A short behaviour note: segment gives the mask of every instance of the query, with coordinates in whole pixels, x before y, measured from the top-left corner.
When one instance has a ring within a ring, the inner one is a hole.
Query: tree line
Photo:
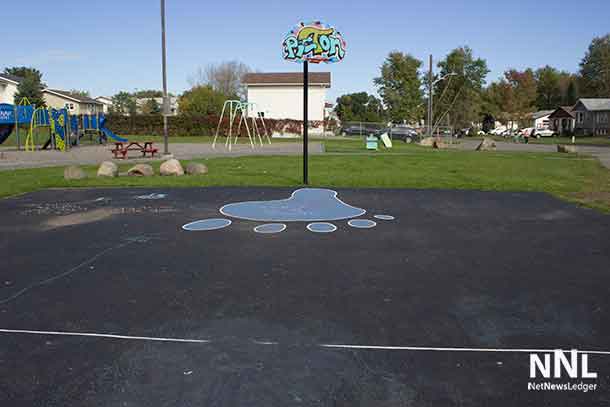
[[[524,121],[533,112],[539,110],[551,110],[561,106],[573,106],[580,97],[610,97],[610,34],[593,39],[580,63],[580,70],[576,73],[564,72],[548,65],[536,69],[528,68],[523,70],[507,69],[501,79],[487,84],[486,79],[489,71],[486,60],[476,56],[471,48],[465,46],[454,49],[443,59],[437,63],[437,70],[432,79],[435,124],[448,125],[455,127],[468,127],[487,118],[504,121]],[[428,92],[431,86],[422,61],[407,53],[392,51],[380,67],[380,74],[373,81],[380,98],[363,92],[342,95],[337,100],[335,110],[340,120],[373,122],[416,123],[426,119]]]

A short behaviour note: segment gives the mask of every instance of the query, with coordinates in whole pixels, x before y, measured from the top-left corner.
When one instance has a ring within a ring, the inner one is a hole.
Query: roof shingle
[[[245,75],[244,82],[249,85],[263,85],[267,84],[282,85],[303,85],[303,74],[289,72],[291,73],[251,73]],[[325,85],[330,87],[331,83],[331,76],[330,72],[309,72],[309,85]]]
[[[592,111],[601,111],[610,110],[610,98],[584,98],[579,101],[584,105],[587,110]]]
[[[94,104],[101,105],[102,103],[97,100],[85,96],[73,94],[73,93],[66,91],[54,89],[45,89],[45,91],[50,91],[48,92],[54,93],[67,98],[72,99],[80,103]]]
[[[14,82],[20,83],[23,79],[22,77],[17,76],[9,74],[4,73],[0,73],[0,78],[8,80]]]

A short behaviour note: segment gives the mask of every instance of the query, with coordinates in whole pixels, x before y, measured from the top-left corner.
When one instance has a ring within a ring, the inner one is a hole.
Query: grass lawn
[[[610,146],[610,137],[594,136],[596,137],[576,137],[574,145],[581,145],[585,146],[589,145]],[[571,137],[542,137],[538,139],[529,137],[529,143],[534,144],[547,144],[551,145],[562,144],[572,144],[572,141]],[[485,136],[500,142],[513,142],[513,138],[509,137],[493,136]],[[484,136],[468,137],[468,139],[482,140]]]
[[[363,154],[362,141],[326,141],[327,151],[334,154],[310,156],[310,181],[313,186],[342,187],[466,189],[502,191],[544,191],[561,198],[610,212],[610,171],[602,167],[597,161],[586,157],[541,153],[513,153],[435,150],[399,143],[392,153]],[[0,196],[4,197],[45,188],[83,187],[183,187],[224,186],[299,186],[301,182],[302,161],[300,157],[280,156],[251,156],[231,158],[214,158],[196,161],[205,163],[209,168],[209,174],[204,176],[166,177],[155,176],[150,178],[122,177],[111,179],[96,178],[94,166],[85,167],[90,177],[81,181],[64,181],[62,167],[1,171]],[[120,171],[126,171],[131,164],[127,163],[120,166]],[[153,164],[158,169],[159,161]]]

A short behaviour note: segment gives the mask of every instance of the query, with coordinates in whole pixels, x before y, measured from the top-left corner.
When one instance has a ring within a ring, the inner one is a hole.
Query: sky
[[[454,48],[466,45],[473,49],[475,56],[486,59],[490,71],[488,82],[498,79],[509,68],[537,68],[548,64],[562,70],[576,72],[592,38],[610,33],[610,0],[551,1],[547,0],[393,1],[285,1],[243,0],[221,1],[193,0],[166,0],[169,91],[178,94],[189,88],[188,78],[200,67],[229,60],[239,60],[260,72],[300,72],[301,65],[281,59],[281,43],[286,33],[300,21],[320,20],[335,26],[347,40],[347,54],[342,62],[330,65],[311,66],[310,71],[331,71],[332,85],[328,98],[332,102],[341,94],[362,91],[375,92],[373,80],[388,53],[395,50],[408,53],[427,63],[428,55],[433,54],[438,61]],[[2,14],[0,68],[19,65],[34,66],[43,72],[45,82],[52,88],[88,90],[92,96],[110,96],[122,90],[161,89],[160,5],[158,0],[111,0],[88,2],[28,0],[3,2],[0,8]]]

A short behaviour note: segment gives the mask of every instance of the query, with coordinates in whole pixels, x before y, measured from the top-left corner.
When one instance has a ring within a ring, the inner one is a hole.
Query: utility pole
[[[161,0],[161,18],[162,40],[162,65],[163,87],[163,121],[164,143],[164,155],[169,156],[168,137],[168,117],[170,109],[168,96],[167,83],[167,74],[166,51],[166,33],[165,10],[165,0]]]
[[[433,57],[431,53],[429,59],[429,67],[428,82],[429,86],[428,99],[428,136],[432,138],[433,114],[433,85],[434,87],[433,80]]]

